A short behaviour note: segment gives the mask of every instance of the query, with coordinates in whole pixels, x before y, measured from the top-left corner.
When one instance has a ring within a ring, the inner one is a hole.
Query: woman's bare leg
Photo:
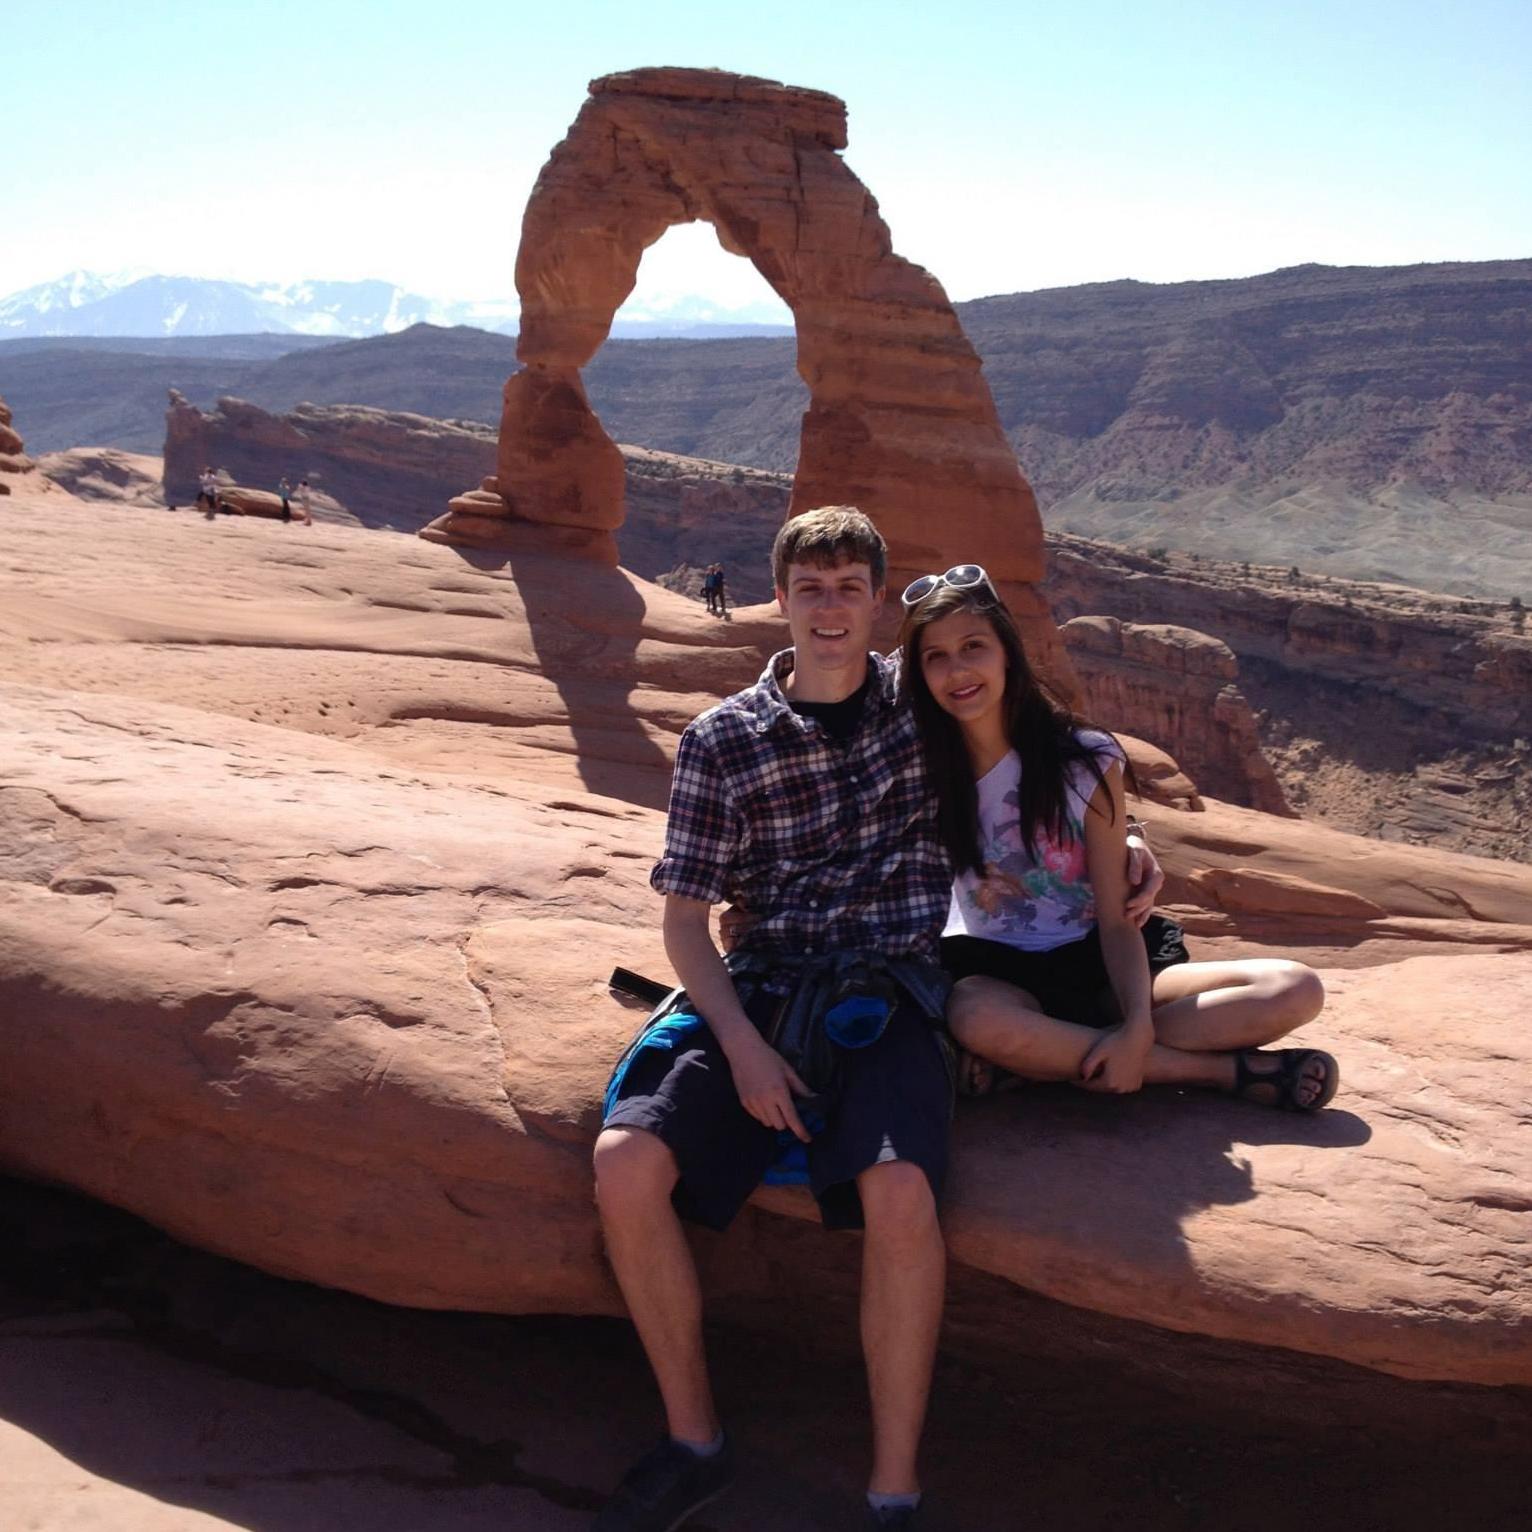
[[[1099,1029],[1045,1015],[1031,994],[1005,981],[972,975],[957,982],[947,1009],[949,1028],[963,1049],[1027,1079],[1079,1083],[1081,1063],[1100,1035]],[[1215,1055],[1190,1052],[1155,1043],[1145,1064],[1145,1083],[1175,1084],[1233,1088],[1233,1063]]]
[[[1317,974],[1301,963],[1274,958],[1223,962],[1193,962],[1160,971],[1153,981],[1153,1016],[1157,1039],[1171,1047],[1194,1051],[1231,1051],[1260,1047],[1283,1036],[1318,1015],[1324,1004],[1324,988]]]
[[[1163,971],[1155,978],[1153,992],[1156,1035],[1172,1047],[1217,1061],[1221,1073],[1217,1085],[1232,1092],[1239,1082],[1238,1057],[1244,1055],[1249,1073],[1276,1072],[1276,1062],[1264,1063],[1256,1050],[1282,1037],[1318,1015],[1324,1004],[1324,989],[1318,975],[1301,963],[1276,958],[1225,962],[1187,963]],[[1297,1092],[1301,1103],[1309,1103],[1324,1095],[1331,1067],[1317,1056],[1305,1062]],[[1272,1103],[1279,1097],[1276,1085],[1262,1089]]]
[[[1145,1063],[1145,1083],[1203,1086],[1232,1092],[1238,1079],[1236,1055],[1275,1040],[1317,1015],[1325,997],[1319,977],[1302,964],[1285,960],[1261,959],[1218,963],[1188,963],[1161,972],[1153,982],[1155,1042]],[[1032,995],[1009,983],[983,976],[970,976],[956,984],[949,1006],[949,1025],[963,1048],[1027,1079],[1077,1082],[1082,1061],[1099,1034],[1098,1030],[1045,1015]],[[1315,1096],[1325,1087],[1325,1070],[1318,1062],[1305,1073]]]

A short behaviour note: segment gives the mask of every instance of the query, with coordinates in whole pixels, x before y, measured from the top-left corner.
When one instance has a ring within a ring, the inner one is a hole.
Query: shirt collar
[[[807,722],[791,708],[783,687],[793,668],[794,650],[789,648],[773,654],[750,697],[750,710],[755,714],[758,732],[766,733],[787,718],[802,728]],[[869,652],[868,662],[873,684],[869,691],[869,702],[886,711],[899,705],[899,667],[894,661],[874,652]]]

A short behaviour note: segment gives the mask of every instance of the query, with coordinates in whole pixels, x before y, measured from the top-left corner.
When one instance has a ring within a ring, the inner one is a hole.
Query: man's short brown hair
[[[869,565],[874,593],[883,588],[886,577],[887,548],[881,535],[865,513],[852,506],[826,506],[800,513],[782,524],[772,548],[772,568],[775,588],[785,590],[789,566],[799,562],[827,568],[846,562],[860,562]]]

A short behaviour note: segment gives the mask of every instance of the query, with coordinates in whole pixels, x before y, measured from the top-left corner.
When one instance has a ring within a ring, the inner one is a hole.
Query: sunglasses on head
[[[907,610],[916,606],[944,585],[962,590],[983,587],[994,597],[994,588],[985,570],[977,564],[969,563],[954,566],[942,574],[927,574],[917,578],[906,587],[901,596],[902,605]]]

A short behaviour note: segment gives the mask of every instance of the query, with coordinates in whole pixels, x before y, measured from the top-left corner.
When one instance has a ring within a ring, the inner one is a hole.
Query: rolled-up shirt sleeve
[[[674,766],[663,855],[651,871],[651,885],[657,892],[717,903],[725,897],[731,871],[735,866],[740,840],[739,817],[729,799],[719,766],[707,744],[700,739],[692,725],[682,735]]]

